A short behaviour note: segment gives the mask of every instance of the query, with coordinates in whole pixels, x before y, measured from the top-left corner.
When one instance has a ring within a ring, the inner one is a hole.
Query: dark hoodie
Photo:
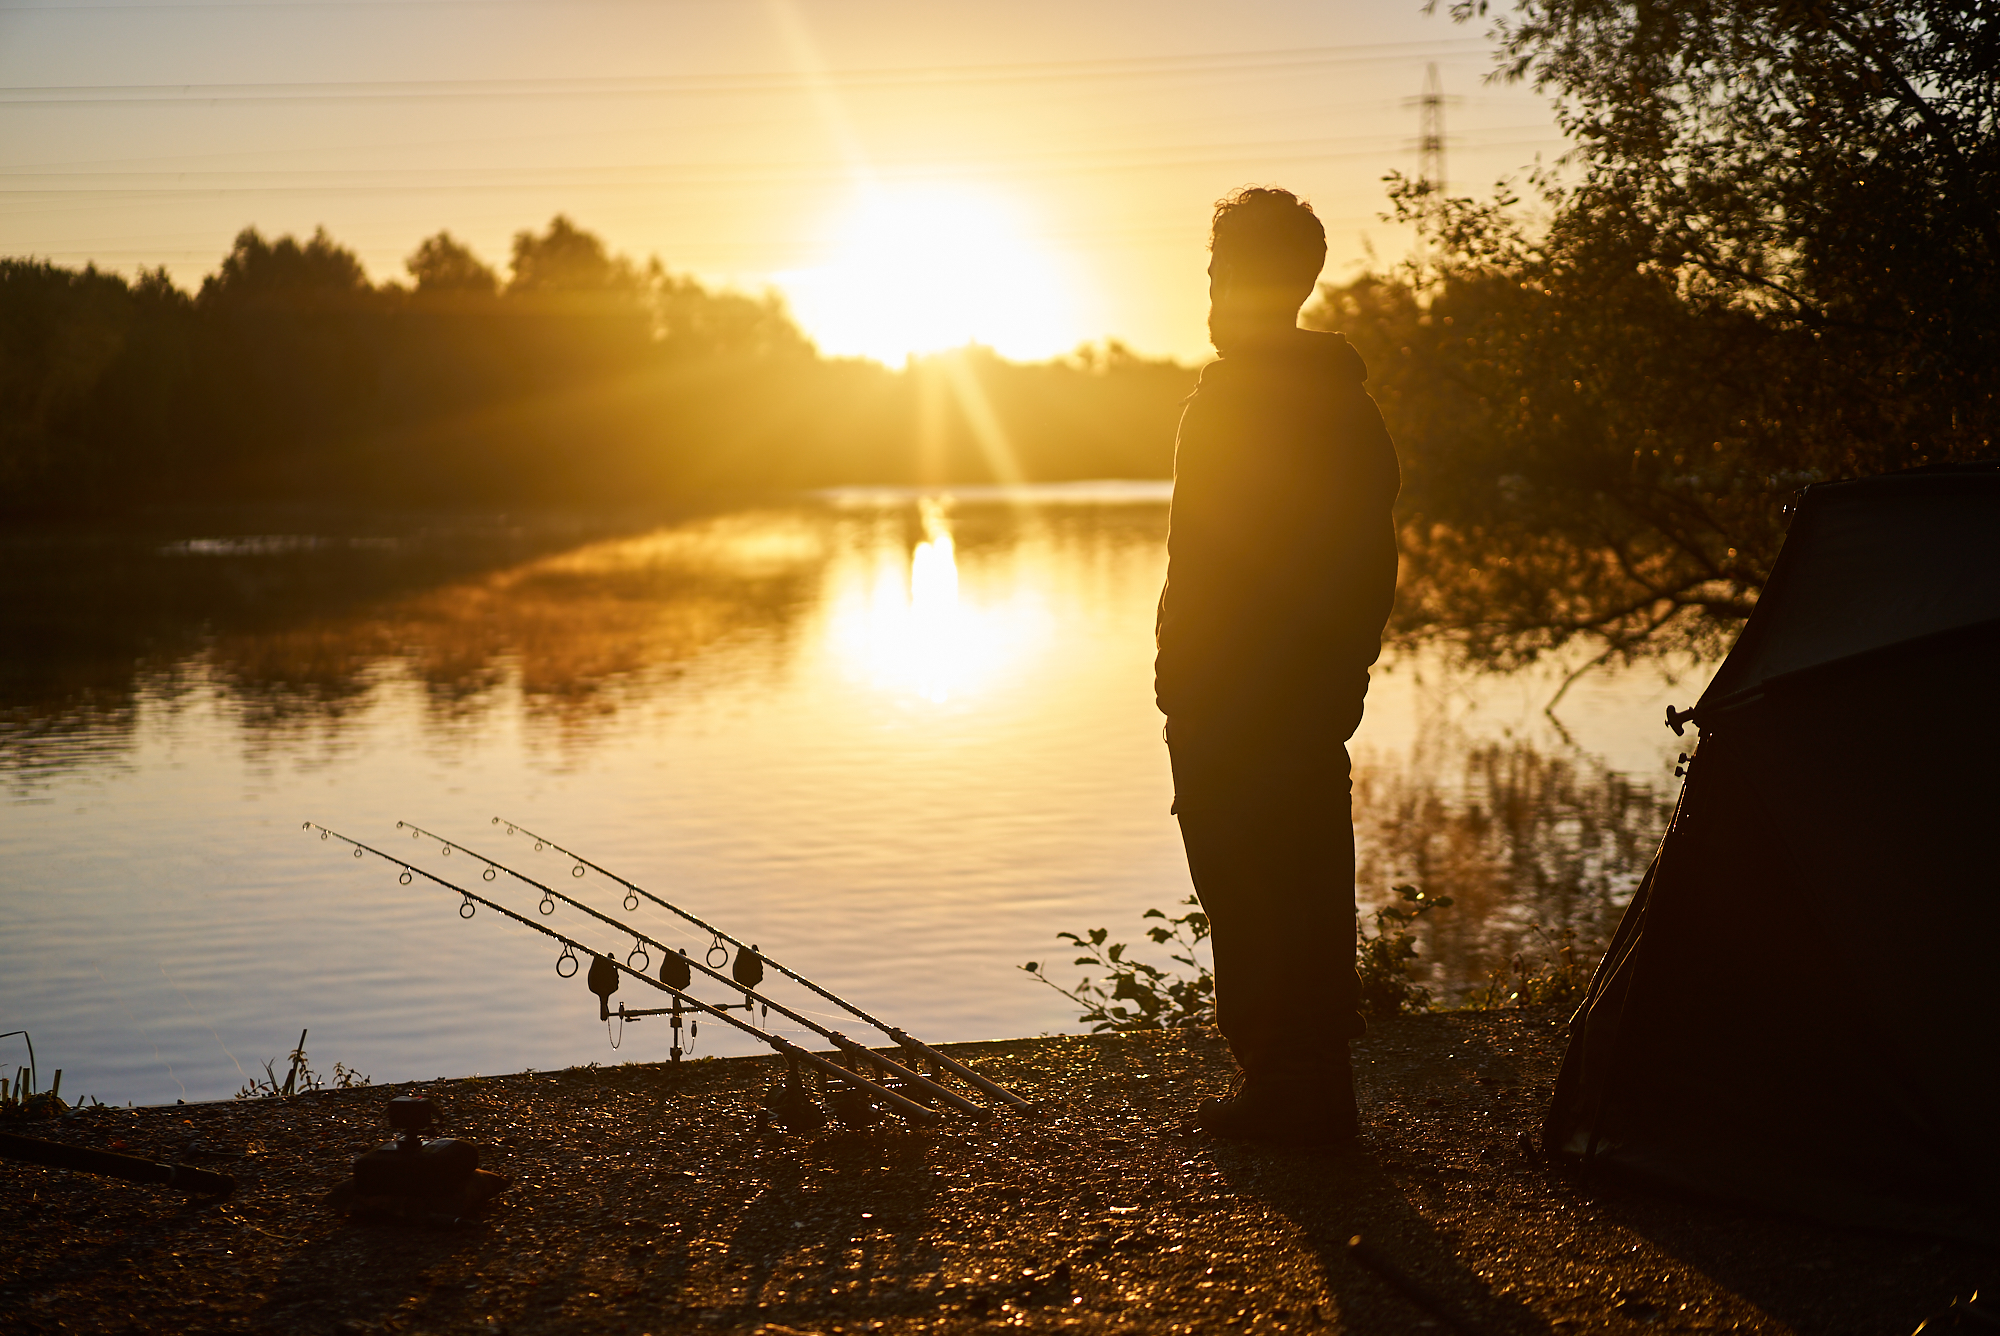
[[[1177,441],[1167,583],[1160,598],[1156,634],[1156,700],[1170,720],[1221,725],[1235,732],[1323,740],[1329,728],[1342,740],[1353,731],[1394,596],[1398,556],[1390,510],[1400,486],[1399,467],[1379,410],[1364,388],[1366,366],[1343,335],[1304,332],[1280,347],[1209,364],[1184,409]]]

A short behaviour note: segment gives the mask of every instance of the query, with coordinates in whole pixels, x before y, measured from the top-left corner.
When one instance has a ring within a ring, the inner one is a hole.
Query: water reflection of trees
[[[776,649],[763,660],[778,667],[799,613],[808,606],[824,555],[815,535],[759,516],[738,516],[589,545],[338,616],[315,617],[278,630],[220,636],[204,655],[211,672],[243,705],[251,729],[283,726],[294,717],[329,718],[376,690],[386,666],[423,688],[428,714],[439,723],[478,716],[490,706],[495,688],[513,682],[529,718],[569,731],[584,729],[627,703],[631,693],[683,672],[688,661],[735,635],[762,633]]]
[[[236,517],[234,528],[264,535],[189,542],[159,534],[62,535],[11,544],[0,578],[21,635],[0,646],[0,772],[22,778],[102,764],[131,748],[144,705],[174,709],[217,692],[254,751],[336,736],[374,706],[388,683],[416,686],[427,725],[443,730],[478,725],[510,690],[531,723],[578,741],[625,709],[667,697],[664,687],[708,652],[753,636],[761,648],[735,665],[737,673],[783,673],[795,638],[840,552],[911,550],[922,537],[914,497],[894,497],[860,506],[803,504],[698,517],[637,532],[552,521],[345,529],[319,516],[317,536],[269,537],[302,517]],[[1120,505],[1027,506],[982,499],[950,508],[959,553],[976,563],[1004,563],[1035,546],[1086,586],[1110,572],[1112,554],[1164,537],[1165,507]]]
[[[1551,753],[1526,740],[1474,740],[1456,736],[1426,738],[1404,753],[1358,757],[1355,784],[1358,878],[1364,897],[1383,897],[1397,883],[1414,883],[1428,894],[1452,896],[1452,909],[1425,917],[1422,949],[1431,982],[1447,999],[1459,997],[1521,951],[1533,958],[1547,947],[1535,927],[1554,933],[1566,928],[1576,932],[1578,965],[1589,966],[1601,951],[1665,827],[1671,799],[1579,752]]]
[[[502,683],[517,682],[528,714],[566,729],[615,710],[622,687],[648,675],[670,675],[715,643],[749,631],[774,635],[781,650],[824,561],[817,535],[762,514],[696,520],[636,536],[597,538],[573,525],[471,525],[362,537],[340,533],[288,540],[224,538],[193,545],[140,535],[15,543],[0,579],[20,633],[0,648],[0,770],[23,778],[104,763],[130,748],[144,704],[176,708],[207,690],[219,690],[252,742],[306,729],[336,729],[369,706],[390,678],[419,684],[431,720],[476,719]]]

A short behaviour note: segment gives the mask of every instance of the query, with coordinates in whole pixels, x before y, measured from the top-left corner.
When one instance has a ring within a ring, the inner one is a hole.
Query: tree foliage
[[[1170,470],[1174,415],[1193,373],[1171,362],[1142,359],[1113,344],[1042,364],[1014,365],[976,348],[893,371],[874,363],[820,357],[777,296],[714,290],[693,278],[611,253],[601,239],[559,214],[544,229],[515,235],[506,279],[445,231],[423,241],[406,261],[410,283],[371,284],[356,256],[321,231],[303,241],[246,230],[192,299],[156,273],[138,280],[20,260],[0,261],[0,508],[88,511],[138,502],[275,500],[431,506],[645,506],[676,503],[695,494],[865,483],[987,482],[1009,472],[1035,479],[1164,475]],[[988,411],[1011,442],[1012,469],[995,466]],[[983,400],[972,413],[962,401],[969,384]]]
[[[1313,319],[1347,331],[1378,370],[1377,392],[1404,451],[1406,584],[1399,622],[1453,628],[1481,655],[1522,658],[1587,634],[1615,653],[1715,639],[1752,604],[1782,539],[1784,503],[1804,483],[1989,455],[2000,427],[2000,21],[2000,4],[1813,0],[1736,4],[1526,0],[1495,23],[1503,78],[1528,80],[1556,97],[1561,123],[1577,146],[1565,170],[1532,176],[1527,207],[1503,187],[1491,200],[1444,199],[1410,182],[1391,180],[1394,209],[1426,232],[1427,262],[1323,291]],[[1472,20],[1485,6],[1458,4],[1454,16]]]
[[[163,440],[172,432],[179,406],[179,388],[190,375],[193,303],[161,273],[143,273],[136,283],[89,268],[77,272],[34,260],[0,259],[0,498],[45,497],[57,503],[121,488],[128,464],[115,450],[78,450],[78,440]],[[159,471],[171,470],[171,459],[159,459]]]
[[[421,297],[432,298],[466,295],[477,297],[494,295],[499,289],[498,274],[446,230],[423,241],[406,261],[406,267],[414,280],[416,293]]]

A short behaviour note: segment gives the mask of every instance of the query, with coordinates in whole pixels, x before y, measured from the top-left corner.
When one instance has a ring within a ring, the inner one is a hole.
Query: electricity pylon
[[[1442,196],[1446,188],[1446,158],[1444,106],[1447,100],[1442,92],[1441,79],[1436,62],[1427,64],[1423,93],[1418,98],[1406,100],[1406,105],[1416,105],[1420,110],[1420,124],[1418,140],[1419,180],[1433,195]]]

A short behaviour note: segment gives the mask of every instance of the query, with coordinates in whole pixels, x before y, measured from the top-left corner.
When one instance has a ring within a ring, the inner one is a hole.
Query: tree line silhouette
[[[304,241],[246,230],[196,294],[181,292],[158,270],[136,278],[24,259],[0,260],[0,494],[11,511],[94,514],[136,503],[330,502],[426,507],[654,505],[699,496],[845,484],[918,484],[1168,476],[1177,401],[1192,387],[1193,371],[1106,343],[1042,364],[1017,364],[975,347],[890,369],[869,361],[821,357],[775,297],[714,290],[691,278],[611,254],[600,239],[559,215],[543,231],[517,234],[506,280],[446,232],[426,239],[406,261],[410,281],[371,284],[356,256],[321,231]]]

